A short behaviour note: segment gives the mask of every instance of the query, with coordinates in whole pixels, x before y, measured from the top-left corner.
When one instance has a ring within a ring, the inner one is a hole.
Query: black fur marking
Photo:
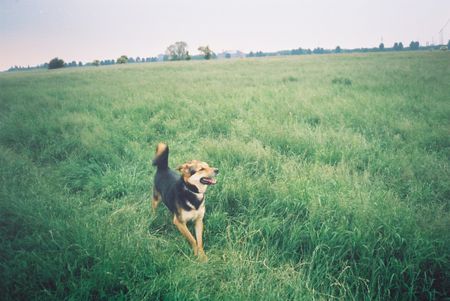
[[[188,205],[186,201],[187,201],[194,206],[197,211],[203,201],[203,197],[199,200],[196,194],[186,186],[183,187],[185,188],[182,194],[184,200],[183,204],[183,208],[187,211],[190,211],[192,208]]]
[[[199,193],[199,191],[197,187],[198,186],[193,185],[189,183],[184,182],[186,186],[187,189],[195,193]]]

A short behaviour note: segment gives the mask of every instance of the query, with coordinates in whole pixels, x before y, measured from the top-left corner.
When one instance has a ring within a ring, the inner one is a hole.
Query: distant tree
[[[231,54],[230,53],[226,53],[225,56],[226,59],[230,59],[231,58]]]
[[[63,68],[65,63],[64,62],[63,60],[56,57],[57,58],[53,58],[48,64],[48,69],[52,69]]]
[[[447,45],[448,49],[450,49],[450,41],[449,39]]]
[[[383,51],[385,47],[384,44],[385,43],[380,43],[378,49],[381,51]]]
[[[141,62],[141,58],[139,57],[140,56],[136,57],[136,62],[139,63]]]
[[[249,57],[254,57],[255,56],[253,52],[254,51],[250,51],[250,53],[246,56]]]
[[[411,41],[409,46],[410,50],[418,50],[420,47],[420,45],[418,41]]]
[[[128,62],[128,57],[125,55],[123,55],[117,59],[117,64],[124,64]]]
[[[188,56],[190,60],[190,57],[187,50],[187,43],[183,41],[179,41],[169,46],[166,50],[166,56],[167,54],[169,60],[184,60],[188,58]]]
[[[399,51],[403,50],[404,47],[402,42],[398,42],[400,43],[395,42],[393,48],[394,50]]]
[[[198,49],[203,55],[206,60],[208,60],[215,56],[214,52],[210,49],[208,45],[206,46],[200,46]]]
[[[92,63],[93,66],[99,66],[100,65],[100,61],[98,60],[94,60]]]
[[[84,66],[83,65],[83,64],[80,60],[78,63],[79,68],[80,67]]]
[[[342,51],[340,46],[337,46],[335,50],[335,53],[341,53]]]
[[[292,49],[289,54],[294,55],[301,55],[306,53],[306,51],[300,47],[297,49]]]
[[[318,47],[314,49],[313,52],[315,54],[322,54],[326,51],[322,48],[320,47]]]

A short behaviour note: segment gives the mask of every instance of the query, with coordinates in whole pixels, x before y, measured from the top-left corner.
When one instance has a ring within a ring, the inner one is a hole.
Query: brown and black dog
[[[177,168],[181,175],[170,169],[168,163],[169,147],[163,143],[159,143],[156,149],[156,153],[153,162],[157,169],[154,180],[152,207],[154,213],[161,200],[174,215],[173,222],[179,230],[192,246],[195,255],[204,260],[208,259],[204,253],[202,236],[203,228],[203,219],[205,212],[205,193],[208,186],[216,183],[216,177],[219,172],[217,168],[210,167],[207,163],[195,160],[190,161],[183,164]],[[187,227],[186,223],[192,220],[195,224],[196,240]]]

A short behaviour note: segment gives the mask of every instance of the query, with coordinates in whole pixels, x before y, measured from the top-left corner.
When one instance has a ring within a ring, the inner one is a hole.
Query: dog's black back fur
[[[192,210],[188,203],[198,209],[203,201],[198,199],[195,193],[198,192],[197,187],[190,185],[188,185],[178,173],[170,169],[168,165],[168,158],[169,150],[167,146],[164,147],[166,148],[156,155],[153,161],[153,165],[157,165],[157,169],[154,180],[154,193],[159,193],[164,203],[172,213],[179,214],[179,210],[182,209],[188,211]]]

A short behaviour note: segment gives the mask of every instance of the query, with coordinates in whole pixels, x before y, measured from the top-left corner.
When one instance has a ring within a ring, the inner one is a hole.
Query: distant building
[[[246,56],[246,54],[245,53],[238,50],[227,50],[222,52],[216,55],[218,59],[233,58],[245,58]]]
[[[159,54],[157,57],[157,61],[164,61],[164,59],[165,55],[163,54]]]

